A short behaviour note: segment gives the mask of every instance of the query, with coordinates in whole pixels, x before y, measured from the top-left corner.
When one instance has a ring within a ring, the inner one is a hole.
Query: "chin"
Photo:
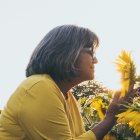
[[[85,75],[82,75],[81,77],[82,81],[94,80],[94,73],[89,73]]]
[[[91,79],[92,80],[94,80],[95,76],[94,78],[94,74],[92,74]]]
[[[90,75],[87,80],[94,80],[94,75]]]
[[[90,80],[94,80],[94,76],[92,77],[91,78]]]

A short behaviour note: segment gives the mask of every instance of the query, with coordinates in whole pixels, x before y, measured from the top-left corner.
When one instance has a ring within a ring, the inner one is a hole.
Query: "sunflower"
[[[121,55],[119,55],[116,62],[115,62],[117,65],[117,70],[121,75],[121,87],[122,85],[121,93],[121,97],[124,97],[128,91],[130,87],[130,85],[133,85],[137,83],[135,82],[140,82],[140,76],[136,76],[136,68],[134,63],[131,57],[131,56],[132,55],[124,50],[121,53]],[[127,107],[126,111],[121,113],[115,116],[118,118],[117,121],[119,123],[127,123],[130,127],[134,129],[134,134],[135,132],[137,136],[140,135],[140,109],[139,98],[137,98],[133,100],[133,104],[131,105],[125,106]]]
[[[136,136],[140,135],[140,102],[139,104],[140,97],[138,97],[133,100],[133,104],[125,107],[127,107],[127,110],[126,111],[121,113],[115,116],[118,117],[117,122],[120,123],[126,123],[128,124],[130,128],[132,128],[134,133],[136,133]]]
[[[99,117],[102,121],[105,115],[104,110],[106,110],[108,108],[106,104],[104,103],[102,98],[99,98],[95,97],[92,101],[91,105],[90,106],[94,108],[97,112],[99,116]]]
[[[134,85],[135,84],[136,74],[136,68],[134,63],[131,57],[131,53],[127,52],[124,49],[118,57],[115,63],[117,66],[117,70],[121,75],[121,96],[119,97],[124,97],[128,91],[130,87],[130,85]]]
[[[125,123],[126,125],[126,122],[129,126],[129,127],[134,129],[134,131],[132,132],[136,133],[136,136],[140,135],[140,112],[138,111],[133,110],[135,109],[128,109],[128,110],[124,112],[117,115],[115,116],[118,117],[117,122],[120,123]]]

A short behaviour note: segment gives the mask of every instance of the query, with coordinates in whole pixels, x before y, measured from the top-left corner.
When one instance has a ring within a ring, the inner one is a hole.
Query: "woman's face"
[[[96,64],[98,62],[96,57],[95,56],[95,52],[91,49],[93,48],[83,48],[81,52],[80,53],[78,60],[78,68],[80,71],[80,77],[82,81],[91,80],[95,79],[94,78],[94,64]]]

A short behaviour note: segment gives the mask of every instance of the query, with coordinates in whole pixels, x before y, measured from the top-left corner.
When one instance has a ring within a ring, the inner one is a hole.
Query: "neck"
[[[68,91],[73,87],[82,82],[82,81],[77,80],[79,79],[76,80],[77,79],[70,81],[65,80],[61,81],[55,81],[61,91],[66,99],[68,98],[67,95]]]

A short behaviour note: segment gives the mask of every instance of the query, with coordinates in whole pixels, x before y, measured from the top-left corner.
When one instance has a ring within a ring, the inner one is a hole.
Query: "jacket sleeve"
[[[22,128],[26,133],[29,138],[29,139],[34,140],[96,140],[96,138],[93,132],[92,131],[88,131],[79,136],[75,138],[72,136],[69,124],[69,121],[63,104],[55,92],[57,91],[50,87],[45,87],[43,86],[45,85],[40,82],[32,87],[31,89],[27,90],[21,106],[20,108],[19,117],[19,122]]]

